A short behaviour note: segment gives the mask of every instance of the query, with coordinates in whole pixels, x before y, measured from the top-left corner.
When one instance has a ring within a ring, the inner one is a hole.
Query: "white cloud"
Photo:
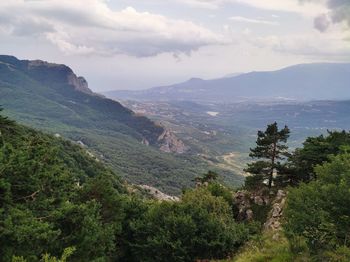
[[[350,54],[350,46],[345,44],[344,41],[345,34],[338,30],[334,30],[328,33],[327,37],[323,34],[316,31],[308,34],[292,35],[279,36],[275,35],[260,37],[251,37],[245,41],[250,42],[256,46],[262,48],[266,48],[283,53],[314,58],[327,59],[333,61],[346,61]]]
[[[292,0],[177,0],[186,4],[198,7],[215,9],[220,7],[226,4],[240,4],[250,6],[256,8],[267,10],[279,11],[297,13],[308,16],[313,16],[319,14],[328,10],[324,3],[324,0],[318,0],[312,1],[306,0],[301,5],[298,1]]]
[[[240,22],[247,23],[257,24],[270,25],[278,25],[278,22],[265,20],[261,19],[255,19],[239,16],[232,16],[234,17],[230,17],[229,20]]]
[[[108,7],[106,1],[101,0],[12,0],[0,2],[0,29],[8,33],[21,36],[42,37],[55,45],[63,52],[69,54],[98,54],[102,55],[123,54],[135,56],[153,56],[164,52],[177,53],[189,53],[203,46],[226,43],[223,37],[209,30],[190,21],[170,19],[161,15],[144,12],[139,12],[130,7],[120,11],[114,11]]]

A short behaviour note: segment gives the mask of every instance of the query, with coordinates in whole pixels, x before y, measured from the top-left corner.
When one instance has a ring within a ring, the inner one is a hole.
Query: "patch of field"
[[[249,160],[248,158],[248,154],[246,153],[234,152],[230,152],[230,153],[217,157],[220,163],[217,163],[218,167],[231,170],[238,174],[246,177],[248,175],[247,173],[243,171],[247,164]]]

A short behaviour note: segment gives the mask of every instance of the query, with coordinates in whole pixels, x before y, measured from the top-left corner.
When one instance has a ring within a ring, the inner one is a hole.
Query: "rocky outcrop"
[[[282,190],[278,190],[277,194],[264,194],[264,192],[259,192],[239,191],[235,193],[234,197],[234,201],[238,209],[238,219],[242,221],[248,221],[254,219],[253,205],[263,206],[267,206],[271,204],[271,209],[264,224],[264,230],[274,232],[274,238],[278,239],[280,233],[278,233],[281,229],[281,221],[283,214],[283,210],[285,205],[287,193]]]
[[[158,190],[158,189],[151,186],[145,185],[140,185],[137,187],[139,187],[144,190],[150,195],[154,198],[161,201],[179,201],[179,198],[175,196],[171,196],[164,193]]]
[[[287,193],[282,190],[278,190],[276,197],[273,203],[272,210],[270,211],[268,219],[264,225],[264,229],[267,230],[275,232],[274,238],[278,238],[278,233],[275,233],[280,230],[281,230],[281,219],[283,214],[283,210],[285,205],[286,199],[286,194]]]
[[[261,192],[237,191],[234,195],[234,202],[236,205],[238,209],[238,215],[237,219],[241,221],[249,221],[254,219],[254,213],[252,209],[253,205],[264,206],[266,206],[270,204],[270,200],[269,196]]]
[[[141,142],[143,144],[147,146],[149,146],[149,141],[145,138],[143,138]]]
[[[158,137],[158,141],[160,148],[161,151],[169,153],[176,153],[181,154],[185,153],[188,149],[183,142],[179,139],[169,130],[164,130],[164,132]]]
[[[73,86],[75,90],[85,93],[90,94],[94,94],[88,87],[88,83],[85,79],[84,77],[78,77],[73,73],[71,74],[69,74],[67,78],[68,78],[68,83]]]
[[[251,204],[250,199],[248,195],[248,192],[244,191],[239,191],[235,193],[234,198],[234,202],[236,205],[238,209],[238,220],[244,221],[242,220],[248,220],[248,216],[250,220],[253,219],[253,214],[251,209]]]

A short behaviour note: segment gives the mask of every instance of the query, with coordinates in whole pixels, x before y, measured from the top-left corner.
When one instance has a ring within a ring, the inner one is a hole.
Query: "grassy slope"
[[[271,233],[263,233],[262,235],[255,239],[248,242],[241,250],[238,255],[233,258],[224,262],[263,262],[267,261],[272,262],[297,262],[310,261],[310,258],[307,253],[300,253],[296,255],[291,251],[289,242],[283,235],[281,232],[281,236],[278,240],[274,240]]]

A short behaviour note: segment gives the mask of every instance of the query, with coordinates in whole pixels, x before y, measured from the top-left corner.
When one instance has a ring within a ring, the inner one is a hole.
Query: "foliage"
[[[350,132],[342,131],[328,131],[328,136],[321,135],[317,137],[311,137],[307,138],[303,144],[303,147],[296,150],[291,156],[288,161],[288,167],[284,170],[287,175],[288,183],[292,185],[295,185],[301,182],[308,182],[317,179],[317,175],[314,169],[316,166],[321,164],[329,160],[329,155],[336,155],[340,153],[343,146],[350,146]]]
[[[220,197],[216,197],[212,195],[204,188],[200,188],[192,191],[187,191],[180,202],[169,202],[155,203],[147,208],[147,211],[141,216],[131,221],[129,225],[132,237],[128,243],[132,251],[133,256],[123,260],[134,261],[163,261],[166,257],[166,261],[193,261],[197,259],[202,259],[221,258],[236,250],[244,241],[247,237],[247,231],[244,225],[235,222],[229,205]]]
[[[118,200],[124,189],[118,178],[110,171],[94,160],[80,148],[67,142],[12,123],[10,128],[4,128],[4,120],[0,118],[0,128],[4,142],[0,152],[0,244],[1,248],[0,255],[4,261],[10,261],[13,256],[25,257],[29,261],[37,261],[41,255],[47,252],[53,255],[61,254],[66,246],[76,246],[77,250],[72,257],[84,260],[105,259],[109,257],[114,248],[114,242],[115,234],[120,226],[121,209]],[[94,195],[94,188],[98,188],[98,195]]]
[[[273,178],[274,172],[279,170],[281,163],[280,161],[284,159],[288,154],[288,148],[285,144],[289,136],[290,132],[289,128],[286,126],[280,131],[276,122],[275,123],[268,125],[265,131],[258,131],[258,135],[256,143],[257,145],[255,148],[251,149],[250,157],[254,159],[263,159],[249,164],[245,171],[252,174],[257,177],[248,180],[247,186],[254,186],[253,182],[256,183],[260,183],[266,179],[268,180],[268,187],[271,188],[273,184]]]
[[[291,190],[288,197],[287,208],[285,212],[286,220],[285,228],[287,236],[291,238],[298,236],[305,238],[310,249],[314,254],[322,256],[322,251],[333,250],[338,247],[343,246],[349,247],[350,227],[350,208],[349,204],[350,194],[350,153],[345,152],[331,158],[331,161],[315,168],[315,173],[319,180],[307,184],[303,184],[299,187]]]
[[[350,248],[346,246],[341,246],[334,250],[325,252],[324,257],[328,260],[326,261],[335,262],[346,262],[350,261]]]
[[[295,262],[310,261],[310,258],[308,252],[304,250],[296,254],[291,251],[289,243],[287,239],[286,239],[281,232],[278,240],[274,240],[272,233],[264,233],[248,242],[232,260],[228,260],[226,261],[245,262],[263,262],[267,261],[276,262]]]
[[[192,261],[196,259],[221,258],[235,251],[249,236],[249,231],[246,226],[235,221],[233,211],[232,192],[212,180],[214,173],[209,173],[208,179],[214,183],[209,186],[186,191],[179,202],[161,202],[145,200],[129,194],[118,176],[93,158],[84,149],[64,140],[12,123],[9,128],[5,128],[4,119],[0,119],[0,129],[5,143],[0,151],[0,258],[4,261],[44,261],[53,262],[64,261],[69,257],[69,261],[165,261]],[[75,247],[74,251],[69,249],[65,247]]]
[[[74,247],[71,247],[64,249],[62,256],[59,258],[53,257],[48,254],[43,255],[40,261],[45,262],[67,262],[67,259],[73,254],[76,249]],[[14,262],[27,262],[27,260],[22,257],[13,256],[11,261]]]

